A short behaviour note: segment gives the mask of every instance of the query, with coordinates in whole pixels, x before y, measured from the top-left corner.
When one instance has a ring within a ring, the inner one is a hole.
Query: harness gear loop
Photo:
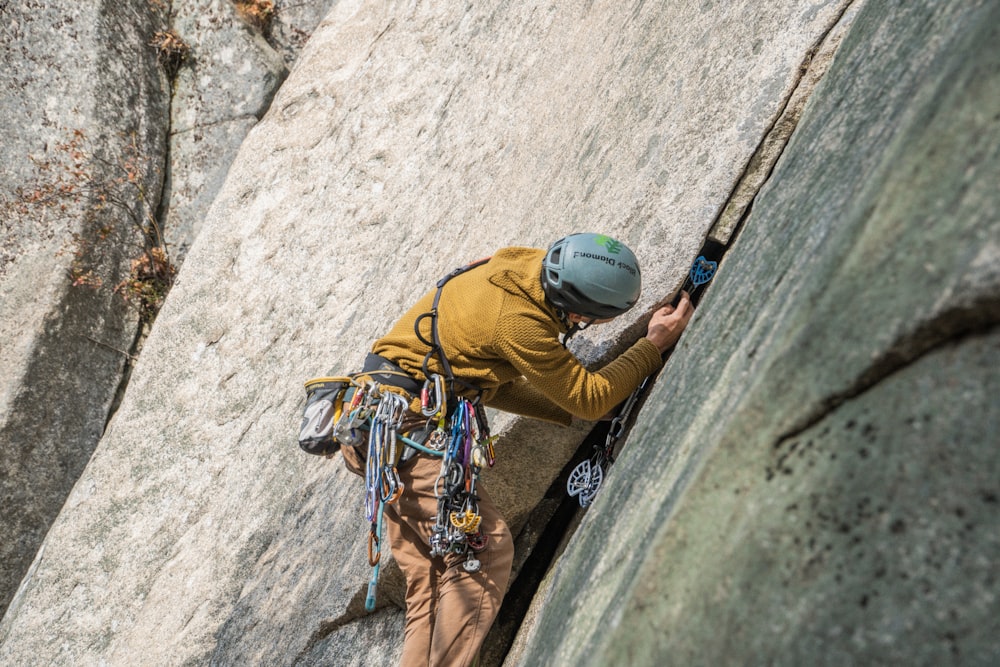
[[[443,453],[441,471],[434,485],[435,494],[438,499],[438,511],[430,541],[432,555],[474,553],[474,545],[486,545],[479,531],[483,517],[478,512],[476,489],[483,468],[493,463],[493,438],[490,434],[484,407],[465,398],[459,398],[450,418],[450,428]],[[478,561],[470,555],[465,568],[470,572],[478,570]]]
[[[366,516],[370,522],[375,520],[375,512],[379,504],[396,502],[405,487],[399,477],[396,467],[399,458],[397,450],[399,436],[398,431],[408,408],[408,401],[404,396],[394,391],[385,390],[377,383],[372,383],[367,393],[378,396],[378,402],[370,421],[369,443],[366,464]]]

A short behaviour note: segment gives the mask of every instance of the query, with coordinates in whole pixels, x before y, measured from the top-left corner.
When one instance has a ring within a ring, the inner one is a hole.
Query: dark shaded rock
[[[991,664],[1000,655],[997,580],[998,519],[995,486],[1000,474],[995,435],[1000,427],[996,364],[1000,315],[1000,147],[1000,10],[995,3],[866,3],[770,180],[755,202],[751,220],[728,255],[689,332],[667,369],[613,475],[554,571],[534,635],[516,664]]]
[[[3,250],[0,268],[0,362],[4,376],[0,394],[0,500],[4,509],[0,525],[0,608],[7,605],[69,491],[86,464],[108,420],[138,328],[137,316],[112,289],[127,275],[129,264],[141,246],[141,233],[135,217],[155,208],[159,195],[168,97],[154,49],[149,46],[157,22],[146,0],[83,6],[77,2],[0,3],[0,26],[4,47],[0,54],[0,115],[5,120],[0,150],[0,234]],[[100,290],[71,286],[73,270],[84,265],[105,285]],[[83,192],[80,201],[46,189],[61,183]],[[39,189],[53,195],[51,202],[20,206]],[[118,203],[100,205],[99,196],[110,195]],[[78,149],[87,154],[78,161],[71,154]],[[131,170],[135,180],[124,181]],[[89,176],[74,175],[79,168]]]

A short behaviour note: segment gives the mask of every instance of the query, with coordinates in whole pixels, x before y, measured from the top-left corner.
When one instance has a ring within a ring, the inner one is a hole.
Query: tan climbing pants
[[[406,488],[396,503],[386,505],[384,518],[392,554],[407,578],[405,640],[401,662],[401,667],[466,667],[472,663],[497,614],[508,584],[513,560],[513,542],[507,525],[482,487],[478,488],[481,529],[488,538],[486,549],[475,556],[482,562],[479,571],[471,573],[464,569],[465,556],[452,554],[442,557],[431,557],[429,543],[437,512],[434,484],[440,472],[441,459],[427,454],[420,454],[399,467],[399,475]]]

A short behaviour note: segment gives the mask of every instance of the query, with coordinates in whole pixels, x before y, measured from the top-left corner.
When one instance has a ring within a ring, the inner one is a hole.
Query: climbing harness
[[[495,436],[491,436],[484,407],[479,402],[479,396],[472,400],[456,395],[455,386],[479,390],[455,378],[441,344],[437,324],[437,310],[443,287],[452,278],[489,260],[483,259],[455,270],[439,281],[431,310],[417,318],[414,327],[418,339],[431,348],[423,361],[425,380],[420,390],[421,414],[428,419],[427,428],[434,427],[423,444],[402,434],[403,421],[409,410],[408,392],[374,381],[375,372],[359,375],[353,396],[334,427],[334,435],[343,442],[368,425],[368,446],[365,472],[366,494],[366,517],[370,524],[368,559],[373,569],[365,604],[367,611],[375,610],[377,584],[380,571],[384,508],[397,500],[405,489],[397,470],[403,445],[442,458],[441,471],[434,487],[438,510],[430,542],[432,556],[465,554],[464,570],[475,573],[482,566],[477,556],[487,545],[487,536],[482,533],[477,492],[481,471],[495,463]],[[445,374],[430,373],[429,362],[436,355]],[[420,322],[430,318],[431,340],[427,339],[420,330]]]
[[[434,487],[438,503],[438,510],[430,541],[432,557],[450,554],[466,554],[465,571],[477,572],[482,564],[475,556],[487,546],[487,536],[480,531],[481,518],[476,491],[482,470],[495,462],[494,442],[496,437],[491,436],[484,407],[479,402],[478,389],[456,378],[441,344],[438,328],[438,306],[444,285],[454,277],[488,262],[486,258],[456,269],[439,281],[431,310],[415,319],[414,329],[418,339],[430,348],[423,361],[423,370],[426,379],[421,394],[421,413],[436,422],[437,427],[428,438],[427,445],[442,457],[441,470]],[[474,400],[456,395],[456,384],[478,391]],[[432,373],[428,365],[433,356],[438,357],[443,374]],[[430,341],[420,330],[421,321],[430,318]],[[456,397],[454,407],[448,404],[448,395]],[[449,429],[444,427],[451,406]]]
[[[377,584],[380,572],[384,512],[386,505],[396,502],[405,489],[398,472],[398,466],[403,457],[403,446],[432,455],[441,454],[402,433],[403,423],[409,409],[408,394],[396,387],[374,381],[369,373],[361,373],[355,379],[355,390],[334,431],[357,439],[356,432],[367,430],[367,454],[365,464],[365,485],[366,489],[365,512],[370,525],[368,545],[368,560],[373,569],[365,604],[367,611],[375,610]],[[358,439],[358,445],[363,444],[363,439]]]
[[[581,507],[587,507],[591,504],[602,484],[607,471],[614,462],[614,450],[617,442],[625,432],[628,420],[634,407],[653,379],[651,375],[646,377],[624,402],[612,422],[603,446],[595,445],[595,451],[591,458],[580,463],[571,472],[567,482],[567,492],[569,496],[576,496]],[[687,291],[691,297],[714,277],[717,266],[717,262],[707,260],[704,256],[699,256],[692,265],[681,291]]]

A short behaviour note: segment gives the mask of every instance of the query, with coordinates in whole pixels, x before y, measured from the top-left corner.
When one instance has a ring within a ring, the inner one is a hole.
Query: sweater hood
[[[497,251],[486,265],[490,271],[489,281],[510,294],[528,301],[550,315],[561,331],[566,332],[566,325],[559,316],[556,307],[547,300],[541,283],[542,263],[546,251],[542,249],[519,247],[509,247]]]

